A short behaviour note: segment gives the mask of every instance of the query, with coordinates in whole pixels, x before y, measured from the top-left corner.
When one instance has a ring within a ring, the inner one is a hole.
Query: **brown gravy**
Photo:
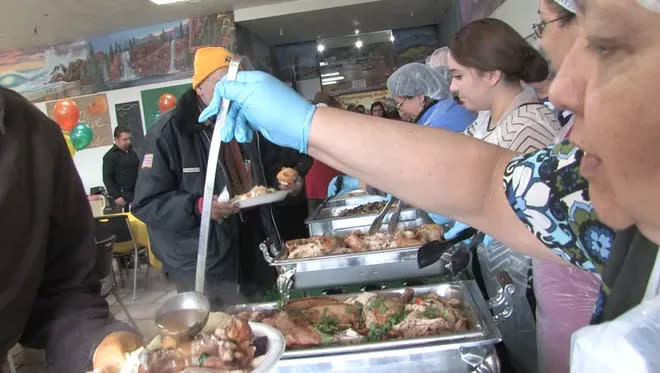
[[[186,332],[196,324],[201,323],[206,312],[199,310],[177,310],[164,315],[158,323],[158,326],[163,329],[164,332],[168,334],[177,334]]]

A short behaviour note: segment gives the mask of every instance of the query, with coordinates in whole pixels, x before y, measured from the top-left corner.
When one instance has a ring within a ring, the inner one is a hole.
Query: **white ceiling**
[[[287,0],[193,0],[188,2],[161,6],[156,5],[147,0],[2,0],[0,15],[0,51],[17,47],[24,48],[35,46],[44,46],[62,42],[73,41],[117,31],[175,20],[194,15],[201,15],[232,10],[238,7],[245,7],[284,2]]]
[[[58,43],[78,40],[111,32],[170,21],[194,15],[200,15],[239,9],[237,16],[240,24],[253,31],[271,45],[315,39],[319,37],[341,36],[351,34],[357,26],[362,32],[366,32],[441,23],[451,1],[445,0],[192,0],[188,2],[162,6],[155,5],[148,0],[4,0],[0,14],[0,51],[15,48],[24,48],[50,45]],[[262,18],[267,14],[276,14],[274,17]]]

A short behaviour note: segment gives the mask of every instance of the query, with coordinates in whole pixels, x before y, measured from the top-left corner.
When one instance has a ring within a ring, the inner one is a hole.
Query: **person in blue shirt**
[[[387,86],[397,104],[397,108],[402,119],[425,126],[445,129],[456,132],[462,132],[475,120],[476,115],[466,109],[455,101],[450,90],[445,67],[433,68],[420,63],[409,63],[396,70],[388,79]]]

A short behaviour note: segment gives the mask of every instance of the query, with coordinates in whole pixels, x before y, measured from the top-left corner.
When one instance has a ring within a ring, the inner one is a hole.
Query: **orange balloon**
[[[57,101],[54,107],[53,114],[55,120],[63,130],[69,131],[77,124],[79,117],[80,113],[77,104],[73,101],[69,99],[64,99]]]
[[[169,93],[165,93],[160,96],[158,104],[159,109],[161,113],[163,113],[177,106],[177,100],[175,96]]]

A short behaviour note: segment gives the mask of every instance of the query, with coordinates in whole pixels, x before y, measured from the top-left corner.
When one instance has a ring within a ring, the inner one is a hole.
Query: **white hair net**
[[[445,99],[452,96],[449,88],[449,84],[445,76],[446,68],[432,68],[424,64],[413,62],[405,65],[396,70],[387,80],[387,86],[390,92],[396,96],[415,96],[422,95],[437,100]]]
[[[577,8],[576,1],[574,0],[554,0],[555,4],[556,3],[565,9],[575,14],[577,13]]]
[[[639,3],[644,7],[652,11],[660,12],[660,0],[638,0]]]
[[[428,57],[426,59],[426,64],[433,68],[444,67],[448,67],[448,62],[449,48],[445,46],[437,49]]]

